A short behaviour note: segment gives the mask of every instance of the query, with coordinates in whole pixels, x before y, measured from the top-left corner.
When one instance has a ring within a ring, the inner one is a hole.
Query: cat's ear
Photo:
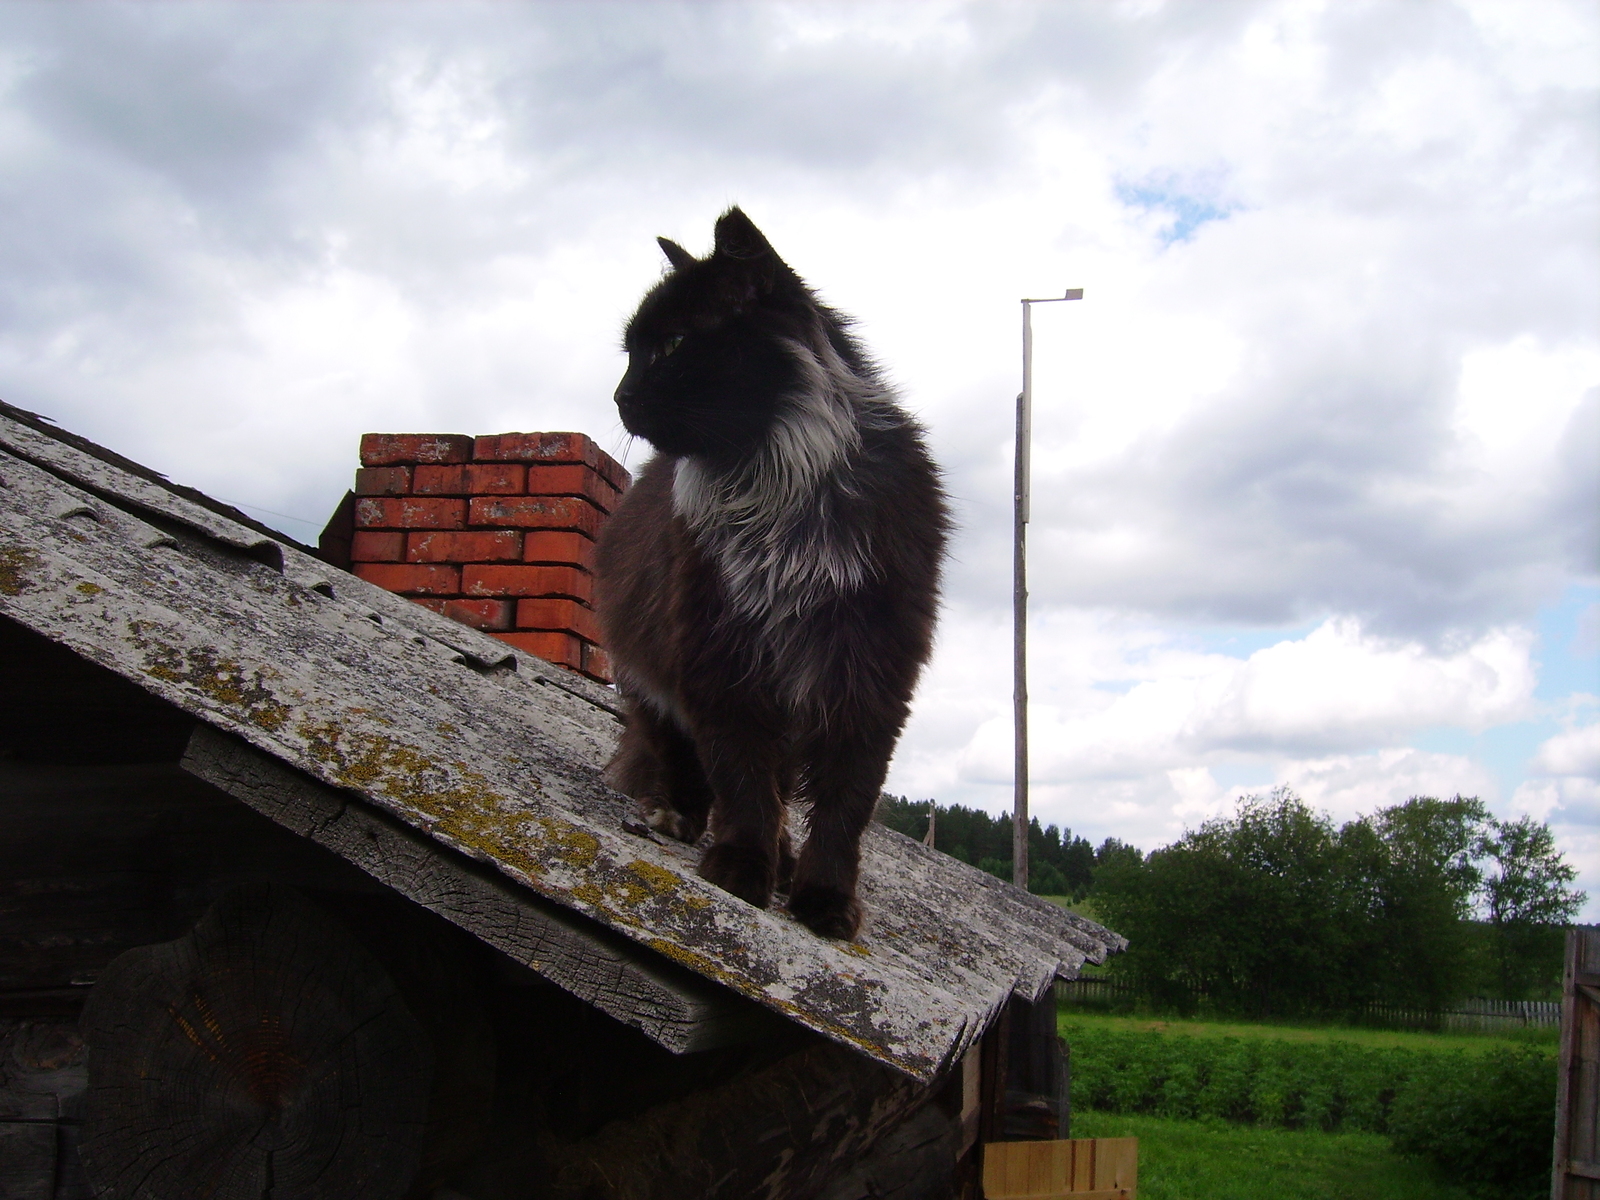
[[[669,262],[674,269],[681,270],[697,261],[694,256],[672,240],[658,236],[657,241]]]
[[[718,219],[714,228],[714,253],[727,258],[744,261],[767,259],[781,261],[762,233],[736,205],[731,208]]]
[[[740,306],[773,291],[785,265],[760,231],[738,207],[732,207],[715,223],[713,260],[719,262],[732,283]]]

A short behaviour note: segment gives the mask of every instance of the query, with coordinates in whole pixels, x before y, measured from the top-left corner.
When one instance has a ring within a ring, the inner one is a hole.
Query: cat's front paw
[[[791,894],[788,905],[790,913],[820,937],[852,941],[860,927],[864,913],[856,897],[832,887],[816,885],[798,885]]]
[[[760,908],[769,907],[774,885],[774,865],[770,857],[761,855],[745,847],[726,844],[717,844],[710,847],[703,856],[699,868],[700,875],[718,887]]]
[[[668,837],[692,844],[697,841],[704,832],[705,824],[703,820],[696,822],[687,817],[676,809],[664,803],[657,802],[641,805],[640,810],[644,822],[654,831]]]

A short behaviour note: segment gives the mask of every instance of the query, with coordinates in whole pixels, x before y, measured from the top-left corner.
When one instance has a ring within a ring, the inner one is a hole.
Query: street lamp
[[[1029,881],[1028,834],[1029,829],[1026,649],[1026,527],[1029,517],[1032,386],[1032,350],[1031,305],[1083,299],[1083,288],[1072,288],[1059,297],[1021,300],[1023,315],[1023,388],[1017,399],[1014,499],[1013,605],[1014,644],[1014,788],[1013,883],[1026,890]]]

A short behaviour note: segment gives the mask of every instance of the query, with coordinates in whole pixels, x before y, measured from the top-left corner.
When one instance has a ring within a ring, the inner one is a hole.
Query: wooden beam
[[[348,794],[324,786],[237,738],[202,724],[196,728],[180,766],[288,829],[336,853],[378,880],[611,1016],[638,1029],[675,1054],[697,1051],[751,1040],[778,1018],[650,951],[516,885]]]

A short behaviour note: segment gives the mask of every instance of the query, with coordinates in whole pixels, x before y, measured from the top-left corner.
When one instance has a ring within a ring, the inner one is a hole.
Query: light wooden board
[[[1137,1200],[1137,1138],[1105,1138],[989,1143],[983,1147],[983,1185],[985,1200]]]
[[[779,910],[758,910],[699,879],[697,849],[631,833],[632,806],[599,778],[618,731],[615,694],[341,572],[287,544],[267,553],[257,533],[43,432],[11,410],[0,410],[0,612],[333,789],[352,792],[427,838],[486,865],[512,884],[584,915],[707,979],[918,1079],[931,1080],[966,1050],[1011,993],[1033,1000],[1053,981],[1126,945],[1116,934],[876,825],[864,841],[862,891],[869,923],[856,944],[820,940]]]

